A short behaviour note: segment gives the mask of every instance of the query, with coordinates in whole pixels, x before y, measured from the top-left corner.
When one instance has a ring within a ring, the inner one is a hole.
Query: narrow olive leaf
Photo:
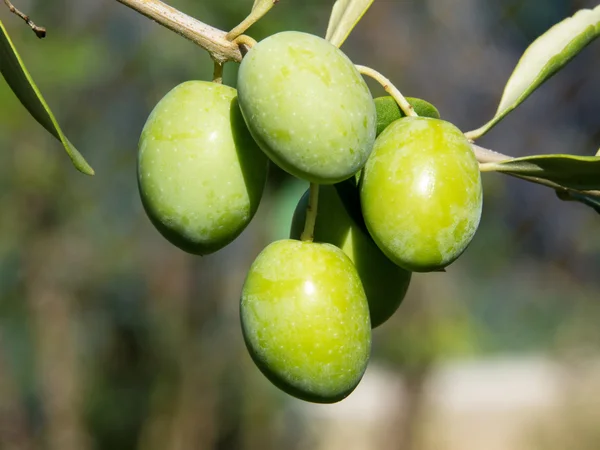
[[[353,29],[372,4],[374,0],[337,0],[333,7],[326,34],[326,39],[336,46],[340,47]]]
[[[521,177],[529,177],[551,181],[564,188],[582,191],[600,190],[600,156],[581,156],[555,154],[551,155],[538,155],[512,159],[505,161],[480,164],[481,171],[495,171]]]
[[[85,174],[93,175],[94,171],[63,133],[51,111],[27,70],[8,35],[6,30],[0,20],[0,71],[10,87],[20,101],[34,118],[50,133],[57,139],[61,141],[76,168]]]
[[[557,195],[561,200],[566,201],[575,201],[580,202],[592,208],[600,214],[600,198],[593,196],[579,193],[575,192],[563,192],[557,191]]]
[[[493,119],[479,129],[466,133],[467,137],[474,140],[482,136],[525,100],[529,95],[561,69],[590,43],[600,35],[600,5],[592,9],[582,9],[572,16],[555,25],[531,44],[524,53],[513,72],[506,86],[497,111]]]

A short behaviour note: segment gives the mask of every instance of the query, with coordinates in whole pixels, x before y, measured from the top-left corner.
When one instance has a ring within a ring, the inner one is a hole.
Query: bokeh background
[[[206,52],[113,0],[13,0],[49,33],[41,41],[1,4],[0,15],[28,67],[71,140],[97,171],[94,178],[76,172],[59,144],[32,119],[0,79],[0,449],[92,450],[291,449],[510,450],[598,449],[600,441],[600,215],[582,205],[558,200],[551,190],[497,174],[484,174],[485,202],[480,230],[466,253],[444,273],[415,275],[405,302],[391,320],[374,332],[372,361],[362,384],[346,401],[330,406],[307,404],[284,395],[265,380],[252,363],[243,345],[238,316],[239,293],[249,264],[270,241],[286,237],[295,204],[307,186],[274,167],[257,217],[239,239],[219,253],[201,258],[188,255],[167,243],[153,228],[142,209],[135,181],[137,141],[146,118],[159,99],[178,83],[191,79],[211,79],[212,63]],[[355,62],[376,68],[390,78],[406,95],[424,98],[437,105],[443,117],[468,132],[493,116],[505,83],[524,49],[537,35],[580,8],[596,6],[596,0],[377,0],[342,48]],[[594,43],[481,141],[481,145],[512,155],[543,153],[594,154],[600,145],[600,44]],[[248,33],[258,40],[278,31],[292,29],[324,35],[333,0],[283,0]],[[171,5],[224,30],[234,27],[249,11],[253,0],[172,0]],[[225,83],[235,86],[236,66],[225,67]],[[374,96],[383,95],[381,88],[371,83]]]

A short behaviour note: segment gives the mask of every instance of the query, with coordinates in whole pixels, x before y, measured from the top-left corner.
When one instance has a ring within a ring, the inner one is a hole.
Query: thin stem
[[[488,123],[479,128],[465,133],[465,135],[469,140],[473,141],[479,138],[486,133],[489,129],[489,123]]]
[[[181,12],[158,0],[116,0],[125,5],[171,30],[190,40],[208,51],[214,60],[223,63],[230,61],[241,62],[242,58],[242,54],[237,44],[231,41],[226,39],[226,32],[208,25]]]
[[[242,34],[255,23],[263,17],[279,0],[260,0],[256,2],[250,14],[238,25],[229,32],[226,36],[228,40],[232,41]]]
[[[224,64],[217,61],[214,62],[213,82],[215,83],[222,84],[223,82],[223,70]]]
[[[309,193],[309,199],[307,207],[305,226],[300,238],[303,242],[312,242],[314,238],[314,230],[316,221],[318,206],[319,185],[315,183],[311,183]]]
[[[395,100],[406,116],[418,117],[418,115],[406,99],[400,92],[391,82],[391,81],[380,73],[366,66],[356,65],[357,70],[363,75],[371,77],[381,84],[385,91],[389,93]]]
[[[253,47],[258,42],[251,37],[247,35],[242,35],[235,38],[233,42],[239,46],[244,46],[248,48],[249,49]]]
[[[41,39],[46,36],[46,28],[38,26],[29,18],[29,16],[21,12],[21,11],[14,7],[10,0],[4,0],[4,2],[11,12],[15,14],[27,23],[28,26],[33,30],[37,37]]]

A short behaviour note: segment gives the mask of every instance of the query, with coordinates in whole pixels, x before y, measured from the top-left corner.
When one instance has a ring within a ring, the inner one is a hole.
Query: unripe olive
[[[218,250],[234,240],[246,227],[257,210],[266,180],[268,160],[250,136],[238,106],[236,89],[219,84],[200,81],[188,81],[174,88],[157,104],[146,122],[139,143],[138,166],[138,183],[142,201],[148,216],[160,233],[172,243],[185,251],[196,254],[207,254]]]
[[[376,112],[374,103],[368,87],[351,61],[336,47],[320,37],[295,31],[286,31],[271,36],[256,44],[243,59],[238,74],[238,86],[240,105],[250,132],[263,151],[279,166],[297,177],[321,184],[331,184],[348,178],[362,168],[372,150],[376,129]]]
[[[329,243],[338,247],[351,259],[356,268],[364,287],[369,307],[372,329],[387,321],[398,308],[404,298],[411,280],[411,273],[396,265],[385,256],[373,241],[369,234],[362,230],[350,216],[341,201],[334,187],[321,185],[319,189],[317,215],[314,233],[314,241]],[[308,192],[303,195],[294,212],[290,235],[291,239],[298,239],[304,229],[308,199]]]
[[[460,130],[451,124],[439,119],[408,117],[396,121],[386,128],[377,139],[373,152],[362,173],[360,188],[361,205],[366,225],[371,235],[379,247],[392,261],[408,270],[419,272],[441,270],[458,258],[473,238],[479,224],[482,208],[482,187],[478,163],[468,141]]]
[[[390,96],[383,96],[374,99],[377,113],[377,137],[388,126],[395,121],[406,116],[394,98]],[[406,99],[413,108],[417,115],[421,117],[427,117],[439,119],[440,115],[436,107],[427,101],[418,98],[406,97]]]
[[[304,400],[322,403],[332,403],[343,399],[353,391],[363,376],[370,355],[371,335],[368,307],[361,282],[352,262],[342,251],[333,245],[282,239],[271,244],[263,250],[251,266],[242,291],[240,311],[243,334],[249,352],[257,366],[269,380],[285,392]]]

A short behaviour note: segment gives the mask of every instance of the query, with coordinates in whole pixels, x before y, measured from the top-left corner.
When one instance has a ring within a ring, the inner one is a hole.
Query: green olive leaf
[[[573,192],[565,192],[557,191],[557,195],[561,200],[566,201],[575,201],[580,202],[594,209],[598,213],[600,214],[600,198],[595,196]]]
[[[538,155],[512,159],[500,162],[487,163],[479,165],[482,171],[494,171],[524,178],[541,179],[549,181],[558,185],[557,187],[581,191],[593,191],[600,190],[600,156],[579,156],[558,154]]]
[[[371,5],[374,0],[337,0],[333,7],[326,34],[326,39],[336,46],[340,47]]]
[[[382,96],[374,99],[377,113],[377,130],[376,134],[378,135],[394,121],[406,116],[395,100],[390,96]],[[427,117],[439,119],[440,115],[436,107],[424,100],[417,98],[407,97],[406,99],[420,117]]]
[[[554,75],[590,43],[600,35],[600,5],[592,9],[581,9],[575,15],[564,20],[555,25],[531,44],[523,54],[507,83],[497,111],[493,119],[479,129],[466,133],[469,138],[474,140],[482,136],[519,105],[542,84]]]
[[[94,171],[63,133],[51,111],[26,68],[1,21],[0,22],[0,71],[10,87],[20,101],[34,118],[50,133],[57,139],[61,141],[76,168],[85,174],[93,175]]]

